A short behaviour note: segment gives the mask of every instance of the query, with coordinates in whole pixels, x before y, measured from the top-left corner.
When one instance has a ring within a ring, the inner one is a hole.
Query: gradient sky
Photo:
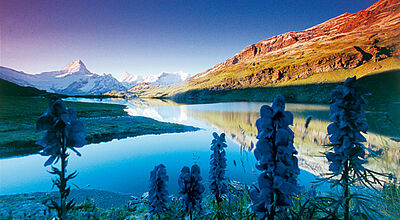
[[[280,0],[248,1],[202,0],[197,1],[187,0],[176,1],[172,0],[124,0],[120,1],[104,0],[29,0],[0,0],[0,65],[30,73],[37,73],[61,69],[74,60],[81,59],[90,71],[96,73],[110,73],[117,77],[126,72],[142,75],[181,71],[193,74],[201,72],[229,58],[249,45],[276,35],[291,31],[302,30],[323,22],[346,12],[354,13],[366,8],[378,0]]]

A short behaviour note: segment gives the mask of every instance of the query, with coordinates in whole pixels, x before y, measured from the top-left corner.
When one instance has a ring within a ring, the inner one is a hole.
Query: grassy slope
[[[329,103],[329,94],[339,83],[321,83],[319,84],[307,84],[303,85],[299,84],[295,84],[283,86],[264,87],[228,90],[194,90],[179,94],[172,97],[175,101],[183,103],[208,103],[219,102],[242,101],[260,101],[271,102],[277,94],[283,94],[288,102],[297,103]],[[377,74],[372,74],[362,77],[359,81],[372,95],[366,98],[372,103],[383,103],[400,102],[400,70],[393,70]]]
[[[181,102],[195,103],[214,102],[212,98],[216,97],[216,101],[258,101],[257,91],[267,92],[267,95],[274,94],[277,86],[279,91],[290,95],[294,92],[306,92],[315,89],[319,92],[326,93],[331,90],[331,83],[343,82],[348,76],[356,76],[360,78],[370,75],[400,69],[400,33],[397,25],[384,27],[384,30],[376,29],[370,29],[352,32],[332,37],[325,37],[320,40],[311,40],[307,42],[303,42],[247,60],[242,60],[234,65],[228,65],[209,72],[206,76],[191,79],[187,82],[170,87],[146,88],[136,88],[124,95],[131,96],[169,98],[175,99]],[[371,57],[367,58],[355,68],[334,67],[340,69],[332,70],[334,63],[360,53],[354,48],[358,47],[368,53],[373,53],[371,47],[386,48],[391,51],[388,56],[378,61]],[[290,97],[291,101],[302,102],[326,103],[328,99],[318,94],[313,92],[311,96],[300,97],[298,93],[294,97]],[[271,81],[272,76],[282,70],[281,79],[276,82]],[[259,72],[270,68],[274,70],[270,75]],[[253,79],[261,76],[260,81]],[[294,89],[289,86],[299,86]],[[324,63],[327,59],[332,61]],[[217,97],[222,95],[222,98]]]
[[[120,105],[102,104],[71,102],[66,102],[66,106],[75,108],[79,119],[84,123],[87,133],[87,139],[88,143],[95,143],[113,140],[111,139],[130,137],[147,134],[157,134],[173,132],[181,132],[195,130],[195,128],[177,124],[160,122],[149,118],[141,117],[131,117],[123,110],[126,106]],[[41,148],[33,143],[40,139],[43,133],[35,133],[36,121],[41,114],[47,110],[48,104],[48,99],[44,98],[22,97],[0,97],[0,158],[34,153]]]
[[[282,70],[286,67],[294,68],[296,70],[290,76],[291,80],[287,81],[283,80],[273,84],[268,82],[263,81],[250,85],[250,87],[267,86],[282,86],[288,84],[334,82],[342,81],[349,75],[357,74],[358,77],[373,73],[385,71],[397,68],[400,68],[399,52],[400,34],[396,27],[385,27],[385,30],[373,29],[347,33],[338,38],[311,41],[297,46],[290,47],[249,60],[242,61],[234,65],[231,65],[210,73],[205,77],[190,81],[185,89],[186,90],[212,88],[222,84],[228,77],[234,81],[240,80],[249,75],[260,71],[267,68],[274,68],[275,72]],[[358,54],[354,47],[355,46],[365,49],[373,45],[380,47],[392,48],[392,55],[397,57],[388,58],[377,62],[370,61],[354,69],[342,69],[338,71],[328,71],[321,74],[314,72],[312,74],[319,74],[322,78],[309,76],[297,78],[303,71],[300,67],[305,64],[310,64],[314,62],[333,55],[341,57],[344,55]],[[243,85],[236,88],[244,88],[249,85]]]
[[[361,78],[369,75],[373,75],[393,70],[400,69],[400,58],[391,57],[384,60],[378,62],[374,62],[370,61],[356,68],[352,69],[341,69],[329,72],[315,74],[303,79],[294,81],[284,82],[280,83],[279,86],[296,85],[303,85],[319,83],[332,83],[343,82],[347,77],[352,76],[357,76],[357,78]]]
[[[161,97],[170,98],[177,102],[186,103],[203,103],[218,102],[241,101],[272,101],[270,97],[279,93],[285,95],[289,102],[312,103],[325,103],[329,102],[329,92],[348,77],[353,76],[357,76],[361,81],[368,80],[369,76],[377,75],[374,79],[376,84],[383,85],[389,83],[390,85],[381,90],[375,88],[369,83],[368,87],[370,91],[374,91],[373,99],[382,102],[381,95],[377,99],[375,95],[384,93],[390,95],[383,97],[384,100],[393,99],[388,97],[397,95],[390,90],[399,91],[398,86],[391,82],[399,82],[400,59],[396,57],[392,57],[376,62],[368,62],[354,69],[341,69],[333,71],[315,74],[308,77],[296,80],[292,80],[275,84],[249,86],[245,88],[218,90],[209,89],[209,86],[213,85],[221,80],[221,77],[225,78],[234,76],[238,78],[238,75],[225,73],[227,74],[204,77],[203,82],[195,82],[199,84],[180,84],[176,86],[168,88],[163,87],[153,90],[147,90],[141,93],[139,97],[145,97],[156,98]],[[129,95],[138,95],[138,93],[127,94]]]
[[[206,76],[198,78],[193,78],[188,82],[168,88],[160,88],[140,94],[138,94],[144,97],[185,97],[185,99],[197,99],[206,95],[213,95],[217,96],[226,92],[220,92],[221,88],[228,91],[249,89],[262,87],[264,88],[290,86],[340,82],[344,81],[347,77],[356,75],[359,78],[369,75],[392,70],[400,69],[400,33],[398,28],[399,24],[377,28],[364,29],[360,31],[355,31],[331,37],[327,36],[322,38],[299,43],[270,53],[250,59],[245,59],[240,61],[234,65],[228,65],[215,70],[209,71]],[[381,60],[377,61],[370,57],[365,59],[363,63],[355,68],[346,68],[334,70],[330,68],[335,62],[319,64],[319,61],[323,61],[327,59],[334,58],[340,59],[361,53],[354,48],[358,47],[368,53],[374,53],[371,47],[386,48],[391,51],[388,57]],[[266,74],[260,74],[260,71],[273,67],[274,73],[281,71],[283,72],[282,79],[272,83],[268,77],[253,81],[252,77]],[[309,102],[326,102],[326,99],[313,96]],[[254,97],[250,96],[240,98],[243,100],[254,101]],[[225,96],[233,101],[236,97]],[[323,92],[328,92],[325,90],[319,90]],[[250,77],[250,81],[245,79]]]
[[[26,87],[20,86],[18,85],[2,79],[0,79],[0,96],[35,96],[43,94],[47,93],[46,92],[46,91],[37,89],[32,87]]]

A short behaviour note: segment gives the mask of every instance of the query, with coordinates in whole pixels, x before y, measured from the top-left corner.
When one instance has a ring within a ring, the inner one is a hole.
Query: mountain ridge
[[[98,75],[89,71],[81,60],[77,60],[72,62],[61,70],[55,71],[43,72],[39,74],[29,74],[9,68],[0,66],[0,78],[22,86],[29,86],[48,91],[62,94],[75,95],[98,94],[102,94],[112,90],[121,91],[127,90],[124,86],[110,74]]]
[[[400,20],[400,7],[399,0],[381,0],[365,9],[353,14],[349,13],[345,13],[322,23],[314,26],[302,31],[295,31],[289,32],[260,41],[257,43],[248,46],[221,64],[218,64],[202,73],[196,75],[192,78],[196,79],[217,71],[223,68],[232,66],[240,62],[251,60],[265,56],[271,55],[275,52],[289,47],[297,43],[301,43],[308,42],[313,40],[318,41],[329,37],[333,40],[343,37],[342,34],[354,31],[361,30],[367,26],[369,27],[373,27],[373,25],[378,25],[384,22],[397,22],[396,26],[399,26]],[[359,55],[355,58],[362,62],[363,57]],[[356,66],[356,64],[351,64],[349,68]],[[388,15],[395,15],[388,18]]]
[[[193,103],[195,99],[206,100],[214,100],[210,96],[222,94],[228,99],[237,100],[233,96],[238,93],[234,91],[256,88],[261,88],[265,90],[276,87],[284,88],[284,86],[314,84],[314,85],[343,82],[347,77],[357,76],[359,78],[373,74],[400,69],[400,0],[380,0],[369,7],[356,13],[345,13],[321,23],[301,31],[292,31],[260,41],[246,47],[225,61],[212,67],[205,71],[197,74],[183,82],[169,87],[153,87],[142,85],[127,91],[123,94],[124,97],[135,96],[159,98],[168,98],[182,102]],[[256,97],[241,97],[240,100],[252,100]],[[331,88],[328,86],[322,86],[318,91]],[[113,91],[112,95],[119,95]]]
[[[358,78],[371,74],[400,68],[400,0],[380,0],[369,7],[356,13],[345,13],[302,31],[292,31],[260,41],[246,47],[227,60],[214,66],[209,69],[190,78],[187,83],[178,87],[170,88],[152,93],[156,97],[174,97],[180,94],[189,92],[207,90],[213,91],[242,89],[258,87],[268,87],[305,84],[314,84],[344,81],[347,77],[357,75]]]
[[[136,75],[125,72],[118,80],[110,74],[104,74],[100,75],[89,71],[82,60],[77,60],[70,63],[61,70],[44,72],[37,74],[29,74],[6,67],[0,66],[0,78],[19,85],[33,87],[50,92],[71,95],[88,95],[86,94],[96,95],[103,94],[112,91],[117,91],[121,92],[129,89],[133,87],[144,83],[153,85],[170,86],[184,81],[188,79],[189,74],[182,72],[183,71],[170,73],[164,72],[154,75],[144,76]]]

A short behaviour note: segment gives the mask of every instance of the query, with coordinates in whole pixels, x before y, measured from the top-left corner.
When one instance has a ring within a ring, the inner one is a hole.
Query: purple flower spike
[[[363,163],[366,163],[365,156],[365,148],[362,143],[367,141],[361,133],[367,133],[368,125],[366,122],[365,113],[362,106],[367,103],[363,96],[368,92],[356,83],[356,77],[348,77],[343,85],[338,86],[331,94],[330,117],[331,124],[327,128],[329,139],[332,145],[333,152],[326,153],[326,157],[330,163],[329,169],[333,174],[338,175],[343,171],[345,162],[349,160],[350,165],[355,171],[357,173],[364,171]]]
[[[204,186],[201,182],[202,178],[200,175],[200,167],[197,165],[193,165],[191,169],[186,166],[182,168],[181,173],[178,180],[178,184],[180,189],[179,194],[183,199],[185,206],[186,211],[192,212],[197,210],[199,212],[202,208],[201,203],[202,199],[202,195],[205,190]]]
[[[274,99],[272,107],[265,105],[260,108],[260,117],[256,122],[256,126],[258,131],[256,148],[254,154],[257,160],[256,168],[262,172],[258,178],[258,189],[251,189],[250,196],[253,201],[253,209],[257,216],[262,219],[268,216],[273,218],[275,214],[275,209],[279,209],[283,210],[292,206],[292,202],[291,197],[298,191],[297,177],[300,172],[298,165],[298,160],[296,156],[297,152],[293,145],[294,133],[289,127],[293,122],[293,115],[290,111],[285,111],[285,102],[283,96],[279,95]]]
[[[214,139],[212,140],[211,149],[213,152],[210,158],[210,172],[209,170],[210,178],[210,189],[214,196],[215,196],[218,203],[222,201],[223,195],[228,194],[227,184],[227,180],[225,174],[225,170],[227,165],[225,155],[226,153],[224,149],[227,147],[225,139],[225,134],[223,133],[220,135],[214,132],[213,135]]]
[[[40,145],[44,148],[39,153],[44,156],[50,156],[48,160],[45,162],[45,166],[51,165],[59,159],[60,155],[60,150],[64,144],[79,155],[81,155],[75,148],[83,147],[86,143],[86,132],[83,123],[77,120],[76,113],[73,108],[67,108],[64,102],[59,97],[51,97],[48,110],[42,115],[41,115],[36,124],[36,130],[41,131],[46,130],[45,134],[40,141],[36,142],[36,144]]]
[[[166,203],[167,203],[169,199],[168,197],[167,182],[169,178],[167,175],[166,167],[162,164],[158,164],[160,165],[155,166],[154,170],[151,171],[150,179],[149,202],[149,212],[153,215],[161,216],[161,215],[164,211],[166,207]]]

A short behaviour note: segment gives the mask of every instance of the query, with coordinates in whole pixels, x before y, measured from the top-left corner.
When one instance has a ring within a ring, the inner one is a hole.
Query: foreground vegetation
[[[69,219],[97,219],[101,220],[112,219],[120,220],[127,219],[145,219],[149,216],[148,203],[148,193],[144,193],[141,197],[137,197],[103,191],[93,190],[71,190],[72,198],[80,202],[69,212]],[[249,186],[234,181],[230,181],[228,187],[230,196],[222,203],[219,208],[221,213],[225,215],[226,219],[239,220],[245,219],[252,220],[257,219],[251,209],[251,200],[249,194]],[[382,214],[380,217],[376,216],[376,219],[399,219],[400,213],[398,208],[400,205],[400,186],[392,179],[386,186],[378,190],[367,192],[368,196],[374,199],[374,204],[369,204]],[[302,187],[300,191],[293,199],[294,204],[288,217],[292,219],[307,219],[306,213],[310,214],[310,212],[320,202],[319,197],[331,195],[318,189],[318,187],[306,188]],[[36,193],[30,195],[22,195],[0,196],[0,207],[4,208],[4,204],[12,204],[16,207],[19,206],[19,211],[29,205],[18,206],[30,201],[34,204],[46,204],[50,197],[56,194]],[[37,218],[42,219],[51,219],[56,216],[56,213],[48,210],[43,205],[40,214],[36,215],[32,215],[34,210],[30,210],[20,213],[16,210],[0,214],[0,219],[33,219]],[[171,201],[167,207],[168,212],[162,217],[165,219],[183,219],[186,214],[182,200],[175,195],[170,196]],[[208,194],[202,202],[203,213],[193,218],[198,220],[213,219],[212,213],[217,213],[217,208],[214,195]],[[318,219],[317,214],[313,218]]]
[[[209,195],[204,198],[202,204],[203,210],[192,219],[204,220],[209,219],[216,219],[215,213],[221,213],[224,219],[241,220],[245,219],[250,220],[258,219],[251,209],[252,203],[249,192],[250,187],[236,182],[229,182],[229,195],[218,207],[215,201],[215,197]],[[106,209],[97,207],[94,200],[89,199],[77,206],[71,213],[71,219],[80,219],[84,218],[91,219],[147,219],[149,215],[147,194],[143,195],[139,203],[135,203],[131,200],[128,204],[123,205],[117,208]],[[322,202],[326,202],[325,197],[335,195],[322,192],[315,188],[307,189],[303,188],[293,199],[294,205],[286,215],[277,216],[278,219],[320,219],[323,217],[322,213],[319,209]],[[372,200],[368,205],[376,210],[375,216],[369,216],[378,219],[399,219],[400,213],[398,209],[400,205],[400,185],[390,181],[383,189],[367,192],[367,196]],[[161,219],[185,219],[186,214],[182,199],[181,199],[172,194],[171,201],[167,206],[167,210]],[[366,216],[353,216],[353,219],[370,219]],[[351,203],[351,209],[355,208],[357,204]],[[335,207],[328,207],[332,211]]]
[[[66,102],[66,106],[75,108],[77,111],[77,116],[84,124],[87,131],[87,135],[86,139],[88,143],[97,143],[111,140],[148,134],[155,134],[192,131],[198,129],[193,127],[172,123],[166,123],[143,117],[131,117],[124,111],[125,105],[103,104],[75,102]],[[12,97],[0,96],[0,158],[24,155],[35,153],[41,148],[34,143],[39,140],[43,133],[36,132],[36,121],[39,117],[48,107],[48,98],[36,97]]]

